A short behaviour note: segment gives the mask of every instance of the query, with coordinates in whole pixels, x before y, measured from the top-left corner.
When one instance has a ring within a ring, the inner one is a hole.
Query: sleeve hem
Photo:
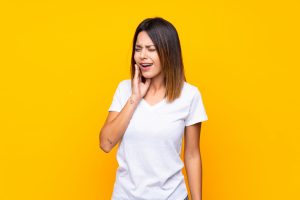
[[[108,110],[108,112],[113,111],[118,112],[122,111],[118,109],[114,109],[112,108]]]
[[[206,116],[205,118],[192,120],[192,121],[185,123],[185,126],[189,126],[197,123],[207,121],[208,119]]]

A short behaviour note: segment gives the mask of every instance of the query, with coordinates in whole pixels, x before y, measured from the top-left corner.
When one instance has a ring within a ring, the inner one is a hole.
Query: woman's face
[[[141,70],[143,77],[148,78],[152,78],[160,74],[161,72],[161,66],[157,50],[153,43],[151,39],[148,35],[146,31],[141,31],[138,35],[135,47],[134,59],[137,64]],[[152,64],[149,66],[143,66],[143,64]]]

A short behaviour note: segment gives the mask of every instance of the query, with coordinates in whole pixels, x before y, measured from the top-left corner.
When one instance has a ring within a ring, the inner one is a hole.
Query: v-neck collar
[[[165,98],[159,102],[153,105],[149,104],[143,97],[141,101],[142,102],[148,107],[148,108],[153,109],[158,107],[163,104],[166,100],[166,98]]]

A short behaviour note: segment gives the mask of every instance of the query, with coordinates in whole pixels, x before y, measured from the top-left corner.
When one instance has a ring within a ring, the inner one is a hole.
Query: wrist
[[[132,94],[129,99],[129,100],[131,104],[135,103],[139,103],[142,98],[140,97],[135,96],[137,95]]]

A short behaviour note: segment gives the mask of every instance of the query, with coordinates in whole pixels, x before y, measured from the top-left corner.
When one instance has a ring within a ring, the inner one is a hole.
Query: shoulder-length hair
[[[171,23],[164,19],[160,17],[155,17],[153,18],[146,18],[140,23],[136,29],[133,40],[132,52],[131,61],[131,80],[133,80],[135,72],[135,68],[134,51],[138,34],[142,31],[146,31],[149,36],[154,44],[157,50],[161,65],[164,76],[164,81],[166,88],[166,97],[167,101],[171,102],[180,96],[184,83],[186,80],[184,71],[184,67],[182,58],[181,47],[179,37],[175,27]],[[145,79],[142,75],[142,82],[145,83]]]

